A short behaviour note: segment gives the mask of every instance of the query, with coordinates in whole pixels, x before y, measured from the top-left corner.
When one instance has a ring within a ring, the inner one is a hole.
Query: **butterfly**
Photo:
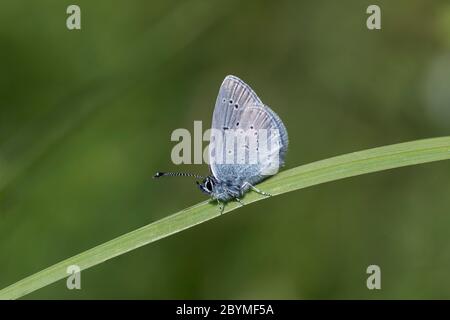
[[[249,189],[266,196],[271,195],[259,189],[255,185],[274,174],[283,166],[288,146],[288,136],[286,128],[279,116],[270,108],[264,104],[250,86],[236,76],[228,75],[223,81],[217,97],[213,114],[209,149],[210,175],[205,177],[200,175],[182,172],[157,172],[153,178],[159,178],[165,176],[190,176],[203,181],[197,183],[200,190],[218,202],[220,212],[223,212],[224,204],[231,200],[235,200],[244,205],[241,199]]]

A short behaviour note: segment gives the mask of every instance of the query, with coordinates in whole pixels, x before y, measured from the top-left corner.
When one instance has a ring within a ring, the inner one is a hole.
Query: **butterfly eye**
[[[205,184],[205,186],[208,191],[212,191],[212,183],[208,180]]]

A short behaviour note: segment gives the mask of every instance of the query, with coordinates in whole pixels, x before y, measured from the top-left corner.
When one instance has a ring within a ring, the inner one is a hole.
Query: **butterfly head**
[[[213,176],[209,176],[205,178],[201,183],[197,181],[197,183],[201,191],[209,195],[213,195],[215,193],[216,181]]]

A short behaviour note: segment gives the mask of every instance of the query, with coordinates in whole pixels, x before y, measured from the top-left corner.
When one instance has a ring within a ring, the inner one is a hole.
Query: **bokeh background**
[[[171,132],[177,128],[193,129],[193,120],[202,120],[208,127],[221,80],[228,74],[236,74],[253,87],[265,103],[273,107],[286,124],[291,139],[286,168],[358,150],[417,139],[450,135],[450,3],[446,1],[407,0],[391,1],[255,1],[219,0],[119,1],[3,0],[0,4],[0,288],[64,259],[206,199],[190,179],[151,180],[155,170],[186,170],[207,174],[207,165],[174,165],[171,161]],[[257,203],[139,249],[82,272],[82,290],[67,290],[63,280],[29,295],[25,298],[80,299],[271,298],[275,299],[422,298],[450,298],[450,163],[439,162],[342,180],[283,195]],[[382,291],[369,291],[366,287],[366,267],[372,263],[382,267]],[[366,7],[377,3],[382,9],[382,31],[369,31],[366,27]],[[82,31],[69,31],[66,27],[66,7],[72,3],[81,6]]]

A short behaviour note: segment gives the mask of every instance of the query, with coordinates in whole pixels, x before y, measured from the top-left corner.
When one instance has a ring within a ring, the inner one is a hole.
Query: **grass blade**
[[[415,141],[386,146],[342,155],[304,165],[282,172],[270,179],[260,184],[258,188],[276,195],[331,181],[378,171],[436,161],[450,159],[450,136]],[[0,299],[16,299],[50,284],[67,277],[66,269],[70,265],[77,264],[82,271],[115,257],[219,216],[216,204],[205,201],[155,222],[133,231],[60,262],[11,285],[0,291]],[[265,198],[251,192],[244,197],[246,205]],[[240,206],[235,203],[229,203],[225,208],[224,213],[232,211]]]

